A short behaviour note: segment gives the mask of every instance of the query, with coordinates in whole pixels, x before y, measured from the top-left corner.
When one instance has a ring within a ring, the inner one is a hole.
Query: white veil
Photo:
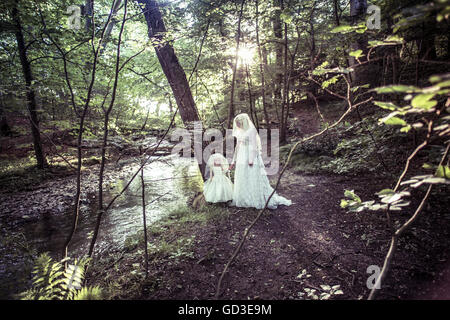
[[[209,157],[205,171],[205,176],[207,179],[211,178],[211,173],[215,164],[215,163],[219,163],[221,167],[224,172],[228,172],[229,164],[226,158],[220,153],[214,153]]]
[[[250,118],[247,113],[241,113],[234,118],[233,122],[233,126],[232,135],[238,139],[243,137],[247,134],[250,138],[250,143],[256,148],[257,152],[261,153],[262,147],[260,138],[256,128]],[[239,122],[240,126],[237,125],[237,122]]]

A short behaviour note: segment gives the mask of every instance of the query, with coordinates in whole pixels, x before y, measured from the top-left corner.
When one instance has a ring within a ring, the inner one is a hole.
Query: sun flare
[[[247,45],[240,47],[238,51],[239,63],[241,63],[245,65],[249,65],[253,63],[255,54],[255,48],[254,48]]]

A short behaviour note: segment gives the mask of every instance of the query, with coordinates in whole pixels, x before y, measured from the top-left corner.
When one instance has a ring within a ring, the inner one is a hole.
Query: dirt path
[[[252,230],[241,252],[224,279],[221,299],[313,299],[317,298],[346,299],[366,299],[369,291],[366,286],[367,279],[370,275],[366,272],[369,265],[382,265],[389,239],[383,215],[375,213],[349,214],[338,206],[345,189],[353,189],[364,198],[370,198],[384,181],[373,178],[353,179],[337,176],[302,176],[289,174],[283,180],[279,193],[293,200],[294,204],[290,207],[281,207],[265,214]],[[257,210],[241,210],[232,207],[227,218],[218,223],[210,223],[203,226],[194,223],[185,225],[181,235],[194,235],[196,240],[192,257],[177,263],[162,259],[152,260],[150,276],[133,298],[146,299],[212,299],[217,281],[224,266],[237,244],[244,229],[257,214]],[[392,271],[377,298],[384,299],[427,298],[443,298],[440,287],[447,289],[449,277],[437,277],[448,260],[450,220],[441,220],[443,216],[439,213],[422,218],[404,238],[395,257]],[[338,285],[343,294],[328,296],[329,288]],[[135,261],[125,261],[117,268],[123,268]]]

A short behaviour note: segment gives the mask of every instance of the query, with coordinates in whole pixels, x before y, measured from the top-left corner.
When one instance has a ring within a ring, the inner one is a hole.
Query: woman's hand
[[[233,163],[229,166],[228,170],[232,170],[233,169],[235,164]]]

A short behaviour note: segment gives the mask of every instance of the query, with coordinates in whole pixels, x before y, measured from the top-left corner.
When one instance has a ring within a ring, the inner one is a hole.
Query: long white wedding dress
[[[261,155],[261,145],[257,131],[247,114],[236,115],[233,127],[233,134],[237,139],[237,144],[233,160],[235,167],[234,185],[232,205],[239,207],[250,207],[260,209],[264,208],[267,200],[274,190],[270,185]],[[270,209],[275,209],[280,205],[291,205],[292,201],[274,193],[269,202],[267,207]],[[240,121],[240,127],[235,123]],[[253,163],[252,167],[248,163]]]

